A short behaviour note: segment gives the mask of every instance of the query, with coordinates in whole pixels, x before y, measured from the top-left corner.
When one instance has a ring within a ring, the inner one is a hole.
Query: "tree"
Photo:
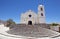
[[[5,22],[7,22],[6,26],[9,27],[11,26],[9,25],[17,24],[11,19],[9,19]]]

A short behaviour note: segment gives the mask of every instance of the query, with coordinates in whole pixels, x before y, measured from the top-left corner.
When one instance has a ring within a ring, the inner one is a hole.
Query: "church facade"
[[[27,12],[21,14],[21,24],[26,24],[30,25],[37,24],[45,23],[45,13],[44,6],[43,5],[39,5],[38,7],[38,11],[37,14],[33,11],[32,10],[28,10]]]

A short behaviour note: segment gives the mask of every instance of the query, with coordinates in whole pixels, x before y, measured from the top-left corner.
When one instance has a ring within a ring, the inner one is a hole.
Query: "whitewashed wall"
[[[21,23],[26,24],[28,24],[28,21],[32,21],[32,24],[38,23],[37,18],[38,20],[37,16],[38,15],[34,12],[30,10],[21,15]],[[30,18],[29,15],[32,15]]]

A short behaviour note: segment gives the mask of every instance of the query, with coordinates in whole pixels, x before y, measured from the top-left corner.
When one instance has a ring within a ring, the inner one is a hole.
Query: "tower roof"
[[[44,5],[40,5],[38,6],[42,6]]]

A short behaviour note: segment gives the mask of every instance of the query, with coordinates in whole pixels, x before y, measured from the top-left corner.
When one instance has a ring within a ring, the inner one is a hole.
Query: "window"
[[[30,18],[32,15],[29,15]]]
[[[41,8],[41,11],[43,11],[43,8]]]
[[[41,16],[43,16],[43,13],[41,13]]]

